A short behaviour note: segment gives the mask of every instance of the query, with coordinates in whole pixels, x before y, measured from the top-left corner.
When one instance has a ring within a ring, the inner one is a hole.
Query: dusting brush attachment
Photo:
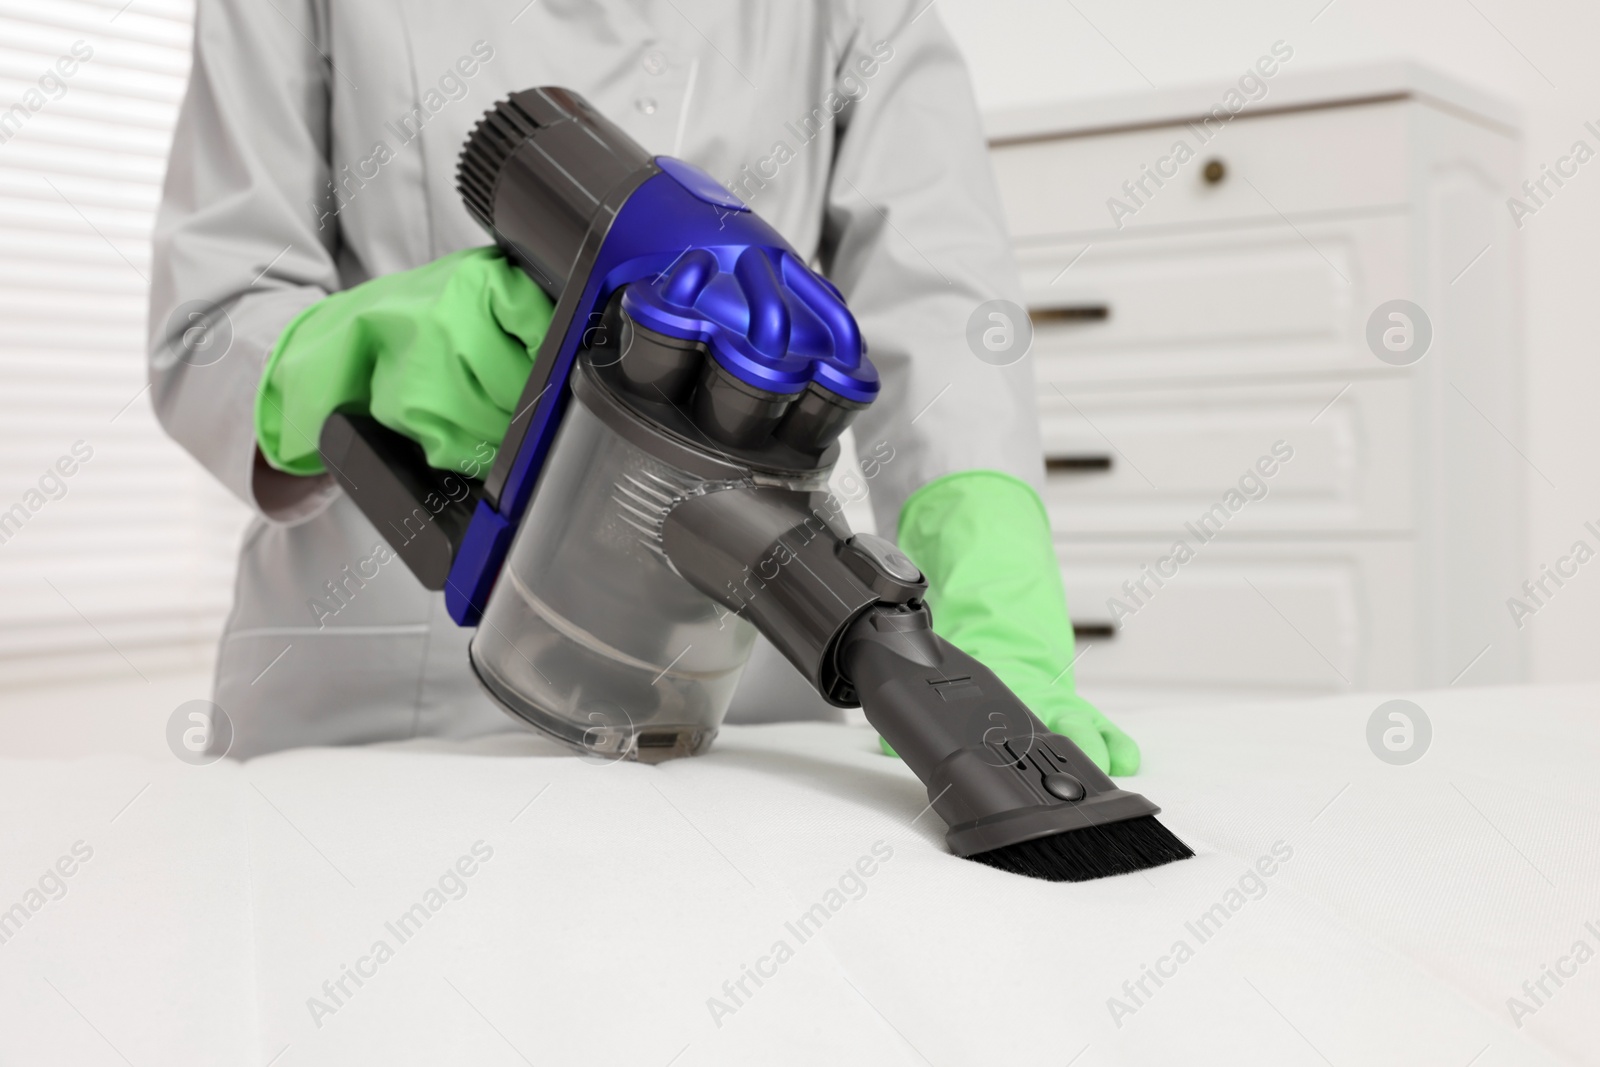
[[[1131,873],[1194,856],[1193,851],[1151,814],[1052,834],[973,854],[967,858],[1012,873],[1050,881],[1087,881],[1117,874]]]
[[[1194,856],[1192,850],[1155,818],[1160,809],[1145,797],[1118,787],[1069,738],[1053,733],[985,666],[933,633],[925,605],[915,603],[878,606],[867,612],[845,635],[838,654],[843,674],[851,680],[868,719],[926,786],[931,805],[948,825],[947,842],[955,854],[1008,872],[1049,881],[1085,881],[1143,870]]]

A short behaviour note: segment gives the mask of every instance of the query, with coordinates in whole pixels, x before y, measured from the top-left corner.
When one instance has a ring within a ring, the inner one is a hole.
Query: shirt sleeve
[[[275,522],[298,522],[324,507],[337,491],[330,477],[298,478],[270,469],[257,453],[254,429],[255,398],[264,363],[283,327],[302,310],[339,287],[337,221],[318,218],[307,206],[320,199],[328,184],[329,64],[320,41],[325,35],[317,0],[198,0],[192,73],[179,115],[155,229],[149,327],[149,373],[155,412],[164,429],[241,499]]]
[[[895,531],[900,506],[915,489],[937,477],[963,470],[993,468],[1041,488],[1043,472],[1031,357],[1003,366],[978,358],[968,341],[969,323],[983,304],[1000,298],[1022,306],[1021,288],[965,63],[929,1],[866,3],[843,50],[836,89],[852,97],[839,113],[840,134],[828,194],[821,263],[856,315],[883,381],[881,398],[856,421],[857,446],[869,475],[875,516],[880,530]]]

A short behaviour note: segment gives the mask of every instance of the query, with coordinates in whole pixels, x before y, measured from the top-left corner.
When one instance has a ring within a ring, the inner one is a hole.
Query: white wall
[[[1397,58],[1424,63],[1515,102],[1524,112],[1524,175],[1535,176],[1581,138],[1600,151],[1600,139],[1582,128],[1586,120],[1600,125],[1600,68],[1592,54],[1600,33],[1600,6],[1569,0],[1358,0],[1229,0],[1203,3],[1192,0],[939,0],[937,9],[968,55],[981,105],[987,109],[1134,91],[1235,76],[1280,38],[1294,47],[1293,70]],[[1600,258],[1593,249],[1600,222],[1599,158],[1579,170],[1518,232],[1524,269],[1526,438],[1517,445],[1556,488],[1528,470],[1529,578],[1571,548],[1590,520],[1600,527],[1600,358],[1595,319],[1600,312]],[[1522,629],[1537,682],[1600,679],[1600,559],[1585,565]]]

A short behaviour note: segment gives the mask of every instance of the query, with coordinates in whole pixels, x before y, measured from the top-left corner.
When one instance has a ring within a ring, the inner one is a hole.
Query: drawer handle
[[[1047,473],[1110,472],[1113,466],[1113,457],[1108,454],[1073,454],[1048,456],[1044,460]]]
[[[1075,640],[1080,641],[1106,641],[1115,639],[1118,630],[1114,623],[1107,622],[1079,622],[1072,622]]]
[[[1029,316],[1035,326],[1050,324],[1064,324],[1107,321],[1110,316],[1109,304],[1086,304],[1082,305],[1056,306],[1030,309]]]

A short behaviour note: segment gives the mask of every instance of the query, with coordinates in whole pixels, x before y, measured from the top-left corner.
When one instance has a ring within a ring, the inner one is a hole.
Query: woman
[[[156,409],[166,429],[259,514],[244,543],[235,602],[221,649],[215,698],[234,723],[233,754],[246,757],[293,745],[354,743],[419,735],[466,736],[505,728],[505,719],[471,680],[464,632],[382,546],[381,538],[324,474],[314,448],[322,417],[343,401],[365,403],[379,420],[425,443],[431,463],[463,469],[498,444],[548,316],[540,294],[484,242],[455,192],[454,167],[463,137],[492,101],[535,84],[574,88],[649,150],[683,157],[722,179],[838,285],[859,322],[884,381],[880,400],[856,422],[878,520],[929,575],[936,629],[994,669],[1040,716],[1114,774],[1137,770],[1138,747],[1074,692],[1072,634],[1038,486],[1042,478],[1031,363],[979,360],[964,338],[982,303],[1021,299],[970,88],[960,57],[926,0],[847,0],[773,4],[678,0],[502,3],[356,0],[199,0],[193,74],[176,133],[156,236],[150,369]],[[776,690],[764,683],[741,690],[745,711],[759,711]],[[228,344],[192,344],[196,321],[228,333]],[[472,363],[470,375],[440,372],[446,360]]]

